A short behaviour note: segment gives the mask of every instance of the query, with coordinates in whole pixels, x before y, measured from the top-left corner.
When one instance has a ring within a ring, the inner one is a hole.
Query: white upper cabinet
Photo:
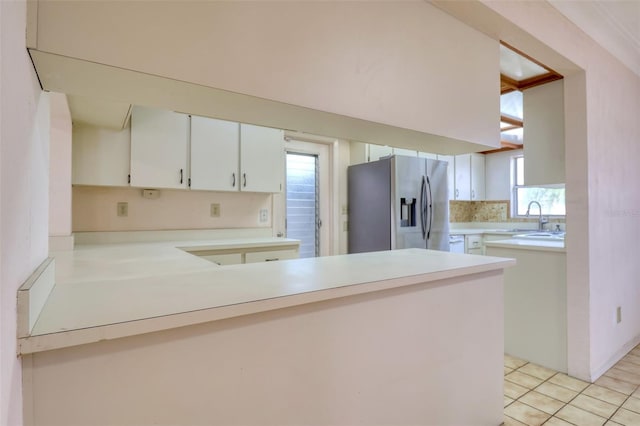
[[[183,189],[187,188],[187,172],[189,119],[187,115],[164,110],[137,106],[133,108],[131,119],[131,186],[157,188],[170,188]]]
[[[412,157],[416,157],[418,154],[416,150],[412,150],[400,148],[395,148],[394,146],[393,150],[393,154],[396,155],[408,156]]]
[[[191,116],[190,164],[190,189],[202,190],[238,191],[240,182],[238,169],[239,163],[240,136],[239,131],[240,127],[239,123],[203,117]]]
[[[565,154],[564,131],[564,88],[562,79],[554,82],[527,89],[523,93],[524,135],[524,185],[535,185],[560,184],[565,182]]]
[[[240,190],[251,192],[268,192],[275,193],[281,191],[284,178],[284,134],[282,130],[246,124],[240,124],[240,168]]]
[[[483,200],[485,197],[485,162],[483,154],[464,154],[455,156],[455,187],[454,196],[455,200]]]
[[[115,130],[74,122],[72,134],[72,184],[77,185],[116,186],[129,186],[128,179],[130,169],[130,129]]]
[[[378,145],[374,144],[368,144],[368,150],[367,157],[369,162],[376,161],[383,157],[393,155],[393,148],[389,146]]]
[[[481,154],[471,154],[471,200],[483,200],[486,198],[485,169],[485,156]]]
[[[449,200],[455,200],[455,164],[454,159],[456,158],[452,155],[437,155],[437,160],[444,161],[448,163],[447,172],[448,196]]]

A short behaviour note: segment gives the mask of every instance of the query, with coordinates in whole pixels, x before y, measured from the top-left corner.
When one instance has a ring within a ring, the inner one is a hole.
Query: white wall
[[[73,186],[73,232],[100,231],[167,230],[184,229],[204,229],[272,227],[272,195],[263,193],[217,192],[161,189],[159,198],[155,199],[142,198],[142,188],[112,187]],[[128,202],[128,217],[117,217],[117,202]],[[209,206],[213,203],[220,203],[220,217],[211,217]],[[269,221],[259,222],[259,213],[261,209],[269,209]]]
[[[57,93],[49,93],[50,101],[50,152],[49,185],[49,234],[53,241],[71,239],[72,218],[71,213],[71,194],[72,130],[71,117],[66,95]]]
[[[47,256],[48,220],[48,160],[49,152],[48,137],[49,119],[48,96],[42,95],[32,65],[25,49],[26,1],[0,1],[0,10],[0,209],[0,425],[18,425],[22,423],[22,405],[21,364],[16,355],[16,291],[32,272]]]
[[[87,2],[62,1],[38,3],[37,50],[145,73],[310,109],[495,147],[499,145],[499,130],[494,124],[499,112],[498,43],[463,24],[423,1],[385,2],[191,2],[187,8],[183,2],[121,2],[103,1]],[[309,124],[291,122],[283,128],[356,140],[352,135],[295,127]],[[181,92],[168,104],[160,107],[177,108],[185,94]],[[257,123],[282,128],[282,123]],[[270,111],[265,111],[262,120],[269,120]],[[152,102],[153,94],[139,102]],[[460,117],[465,117],[465,126],[460,126]],[[113,22],[118,22],[118,31],[114,31]],[[241,121],[240,117],[221,117]],[[345,129],[333,128],[338,133]]]
[[[595,379],[640,341],[640,264],[636,261],[640,250],[640,194],[636,188],[640,178],[640,168],[636,166],[640,158],[640,78],[592,40],[546,2],[488,2],[481,2],[487,7],[463,12],[465,21],[478,25],[551,67],[565,73],[565,134],[567,226],[570,231],[567,241],[567,274],[569,341],[569,373],[584,379]],[[617,305],[622,307],[623,322],[616,325],[615,314]],[[459,7],[443,1],[442,6]]]
[[[512,179],[511,166],[511,161],[514,156],[522,155],[523,150],[514,150],[510,151],[506,151],[485,155],[485,168],[486,200],[511,200]]]

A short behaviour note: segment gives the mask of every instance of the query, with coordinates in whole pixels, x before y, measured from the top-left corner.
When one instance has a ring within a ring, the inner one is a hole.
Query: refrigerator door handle
[[[426,181],[423,175],[421,186],[420,199],[420,218],[422,234],[423,240],[426,236]]]
[[[427,242],[430,238],[430,233],[432,229],[433,221],[433,200],[431,188],[431,184],[428,175],[426,179],[427,185],[428,194],[427,201],[428,211],[429,225],[427,229],[427,237],[426,235]]]

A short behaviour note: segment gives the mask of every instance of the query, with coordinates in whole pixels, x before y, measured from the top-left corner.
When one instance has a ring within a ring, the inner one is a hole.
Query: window
[[[299,257],[302,258],[319,256],[319,248],[319,203],[318,156],[286,152],[286,223],[287,237],[301,240]]]
[[[524,185],[524,156],[518,156],[513,158],[513,175],[512,212],[514,217],[521,216],[525,216],[530,202],[537,201],[542,206],[542,215],[561,216],[565,216],[565,189],[564,185],[559,185],[539,187]],[[538,215],[538,210],[537,205],[532,206],[531,214]]]

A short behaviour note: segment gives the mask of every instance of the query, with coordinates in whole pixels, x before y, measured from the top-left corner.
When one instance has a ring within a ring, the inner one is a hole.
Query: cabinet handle
[[[459,198],[459,189],[455,189],[455,197],[456,199]]]
[[[277,261],[279,260],[279,258],[269,258],[264,260],[266,261],[264,262]]]
[[[183,184],[183,169],[180,169],[180,184]]]
[[[246,187],[246,182],[247,184],[246,177],[246,173],[243,173],[243,187]]]
[[[236,183],[236,180],[235,173],[232,173],[232,187],[235,187]]]
[[[474,199],[475,199],[475,192],[472,188],[471,193],[471,198]]]

